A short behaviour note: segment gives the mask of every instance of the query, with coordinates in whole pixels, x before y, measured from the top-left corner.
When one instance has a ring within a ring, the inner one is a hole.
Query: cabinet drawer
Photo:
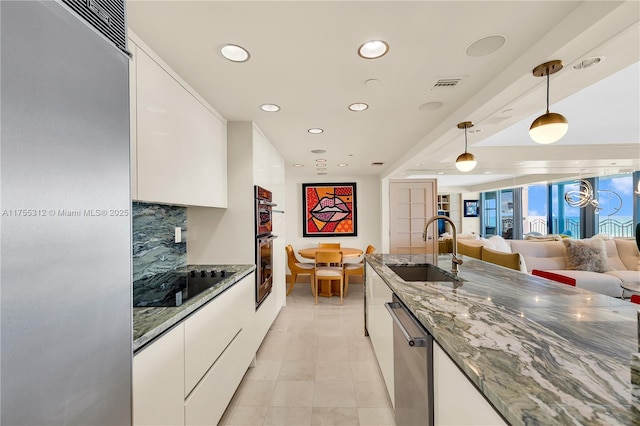
[[[210,302],[185,321],[185,376],[184,397],[186,397],[238,333],[245,323],[252,315],[255,304],[254,287],[254,274],[250,274]]]
[[[218,423],[234,394],[253,358],[253,354],[250,350],[251,342],[251,335],[243,328],[234,338],[230,344],[186,400],[184,408],[186,425],[214,425]]]

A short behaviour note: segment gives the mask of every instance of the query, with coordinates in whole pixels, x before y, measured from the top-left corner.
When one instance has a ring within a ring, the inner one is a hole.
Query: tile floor
[[[339,306],[339,297],[319,298],[319,304],[315,305],[308,283],[298,283],[287,299],[287,306],[282,309],[264,340],[257,354],[256,366],[248,370],[221,421],[220,425],[297,425],[394,425],[392,408],[369,338],[364,336],[363,325],[363,284],[351,284],[343,305]]]

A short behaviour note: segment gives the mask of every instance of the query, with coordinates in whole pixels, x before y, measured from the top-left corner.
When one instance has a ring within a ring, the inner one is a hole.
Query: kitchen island
[[[134,307],[133,312],[133,353],[137,351],[166,332],[212,300],[255,270],[255,265],[197,265],[197,269],[223,269],[234,274],[212,287],[190,299],[180,306],[176,307]],[[188,268],[184,268],[185,273]]]
[[[638,402],[632,399],[630,361],[632,353],[638,352],[638,306],[625,301],[560,284],[477,260],[466,260],[460,268],[459,277],[464,280],[462,284],[447,282],[405,282],[386,265],[433,263],[433,256],[372,254],[366,256],[367,273],[376,273],[434,338],[436,342],[506,422],[515,425],[581,424],[624,425],[640,424],[640,412]],[[442,269],[449,270],[451,266],[450,255],[435,260]]]

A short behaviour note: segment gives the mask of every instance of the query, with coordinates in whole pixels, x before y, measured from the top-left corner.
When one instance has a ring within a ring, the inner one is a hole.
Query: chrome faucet
[[[428,232],[428,226],[437,220],[444,220],[450,223],[452,228],[452,265],[451,272],[457,275],[458,273],[458,266],[463,264],[463,260],[457,256],[457,231],[455,223],[447,216],[442,215],[438,215],[426,220],[423,235],[423,239],[426,243]]]

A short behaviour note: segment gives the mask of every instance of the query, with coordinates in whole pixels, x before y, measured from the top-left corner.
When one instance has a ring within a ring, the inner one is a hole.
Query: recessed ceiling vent
[[[434,85],[431,90],[433,90],[443,88],[449,88],[457,86],[461,81],[461,79],[459,78],[445,78],[443,79],[439,79]]]
[[[374,162],[370,164],[373,166],[381,166],[385,163],[381,162]]]

